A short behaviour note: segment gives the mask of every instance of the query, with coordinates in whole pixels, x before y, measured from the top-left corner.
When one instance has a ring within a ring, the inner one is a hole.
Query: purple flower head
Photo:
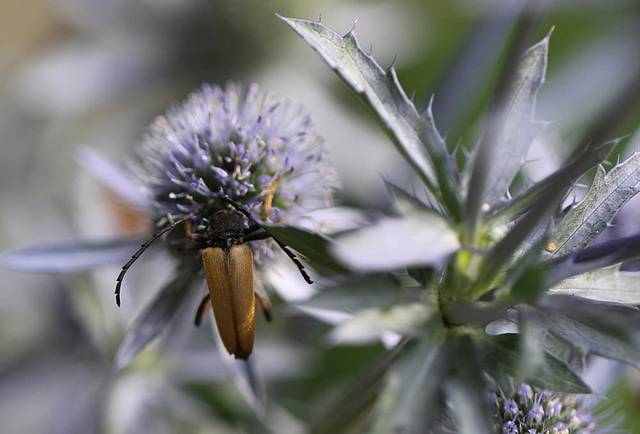
[[[491,401],[494,407],[494,415],[496,419],[496,430],[504,433],[519,432],[525,433],[550,432],[562,433],[574,432],[589,433],[595,431],[598,420],[585,406],[584,402],[571,395],[567,395],[546,390],[538,390],[523,382],[516,389],[512,396],[507,396],[500,390],[492,394]]]
[[[133,171],[153,205],[157,220],[166,217],[176,220],[195,210],[198,206],[224,194],[259,218],[275,222],[290,221],[307,211],[328,206],[331,202],[332,191],[338,186],[336,171],[328,162],[323,139],[316,132],[308,112],[299,104],[261,92],[254,83],[244,87],[236,83],[229,83],[225,91],[218,86],[205,84],[182,103],[156,119],[145,136],[138,154],[139,161]]]

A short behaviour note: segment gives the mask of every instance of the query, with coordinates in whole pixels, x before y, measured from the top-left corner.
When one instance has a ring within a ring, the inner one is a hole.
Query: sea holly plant
[[[523,183],[520,174],[532,142],[548,125],[535,117],[536,94],[545,81],[550,34],[521,54],[501,83],[479,139],[468,151],[451,150],[436,127],[431,103],[421,112],[401,87],[394,65],[385,70],[358,45],[354,29],[342,37],[319,22],[281,17],[331,67],[377,121],[420,180],[429,201],[420,200],[417,194],[390,184],[389,189],[396,205],[393,211],[369,225],[327,239],[297,228],[267,226],[293,247],[320,265],[340,273],[341,277],[300,309],[323,318],[335,318],[332,343],[362,346],[382,339],[390,351],[368,375],[369,382],[360,382],[318,420],[317,432],[326,432],[349,423],[362,423],[374,432],[429,432],[441,428],[443,414],[451,413],[459,432],[492,432],[497,423],[487,402],[491,392],[506,390],[514,380],[547,391],[575,394],[592,392],[575,367],[547,344],[552,337],[582,355],[594,354],[640,366],[640,313],[634,305],[640,302],[640,275],[620,270],[620,264],[640,258],[640,235],[592,245],[626,202],[640,190],[639,158],[637,153],[606,171],[603,164],[620,140],[590,144],[578,150],[562,167],[538,182]],[[583,200],[575,202],[577,184],[596,172]],[[506,320],[518,326],[507,331],[491,326]],[[341,318],[317,314],[323,309],[345,313]],[[537,415],[534,421],[549,429]],[[359,416],[370,414],[366,422]]]
[[[621,270],[621,264],[640,258],[640,235],[592,245],[625,203],[640,190],[639,157],[637,153],[606,171],[603,164],[620,140],[590,144],[578,150],[561,168],[536,183],[528,183],[520,176],[530,145],[548,125],[535,117],[536,94],[545,81],[549,35],[520,55],[501,83],[476,145],[453,150],[437,129],[431,104],[420,111],[401,87],[394,67],[384,70],[357,43],[354,30],[342,37],[318,22],[280,17],[322,57],[367,108],[412,169],[423,191],[387,184],[394,209],[362,228],[326,235],[297,223],[308,211],[328,206],[337,184],[335,170],[328,164],[323,143],[304,108],[261,91],[254,85],[204,86],[152,124],[130,169],[133,181],[89,152],[82,157],[100,167],[98,176],[105,184],[146,211],[159,231],[155,237],[101,242],[76,242],[14,251],[1,256],[2,264],[25,270],[61,273],[85,271],[101,264],[124,264],[141,244],[164,243],[177,262],[172,276],[135,318],[115,355],[115,371],[125,366],[170,323],[204,281],[200,251],[212,218],[208,207],[249,216],[241,233],[259,225],[277,242],[300,253],[318,278],[319,294],[296,308],[334,324],[328,340],[335,345],[365,345],[382,342],[387,350],[376,365],[311,423],[312,431],[426,432],[451,431],[473,433],[530,429],[538,430],[591,429],[594,423],[574,401],[557,398],[556,393],[587,394],[591,391],[574,365],[548,341],[563,342],[579,355],[594,354],[640,366],[640,287],[638,274]],[[279,252],[273,241],[257,240],[252,246],[258,263]],[[580,202],[571,202],[577,184],[593,176],[589,190]],[[247,369],[247,381],[256,380],[250,363],[231,360],[233,368]],[[584,417],[574,426],[576,411]],[[499,328],[506,321],[514,326],[508,329]]]

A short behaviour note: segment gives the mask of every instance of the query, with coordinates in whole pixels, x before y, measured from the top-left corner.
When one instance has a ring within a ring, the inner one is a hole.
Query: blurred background
[[[404,186],[412,182],[392,145],[326,65],[275,14],[318,20],[343,35],[355,25],[360,43],[385,69],[395,61],[401,83],[419,106],[425,107],[433,94],[435,119],[449,146],[474,144],[508,50],[527,48],[553,29],[547,79],[539,97],[538,118],[554,122],[531,154],[527,175],[536,181],[559,165],[577,146],[630,134],[619,150],[624,154],[637,150],[636,130],[640,119],[640,5],[635,1],[538,1],[524,7],[516,2],[457,0],[345,1],[245,0],[3,0],[0,13],[0,250],[71,240],[119,238],[143,234],[147,229],[135,212],[126,208],[83,161],[81,149],[93,148],[118,165],[124,165],[150,122],[205,81],[222,85],[229,80],[257,82],[260,88],[300,101],[311,111],[321,134],[325,136],[345,189],[335,199],[343,204],[384,209],[388,200],[382,176]],[[136,289],[122,309],[115,306],[112,293],[119,266],[104,267],[91,274],[33,275],[0,268],[0,433],[305,432],[308,423],[322,417],[323,408],[384,350],[381,345],[363,348],[329,348],[325,338],[328,327],[291,310],[274,296],[276,320],[269,325],[259,317],[255,361],[266,381],[267,407],[258,418],[230,380],[217,355],[211,329],[191,327],[193,308],[127,367],[114,375],[110,365],[128,324],[167,277],[167,257],[152,254],[133,274],[129,289]],[[612,404],[621,398],[632,430],[640,398],[638,373],[627,369],[621,382],[610,391]],[[615,237],[639,231],[638,205],[631,202],[615,228]]]

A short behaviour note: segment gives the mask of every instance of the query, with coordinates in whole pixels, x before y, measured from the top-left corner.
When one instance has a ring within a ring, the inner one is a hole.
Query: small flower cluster
[[[245,87],[231,82],[225,90],[213,85],[203,85],[201,89],[191,94],[185,102],[171,109],[151,125],[138,153],[139,161],[132,170],[153,205],[157,220],[167,216],[175,221],[223,194],[247,208],[256,216],[274,222],[291,221],[305,212],[330,205],[331,192],[338,186],[336,170],[328,163],[323,139],[315,132],[313,123],[307,111],[299,104],[261,92],[254,83]]]
[[[496,431],[507,434],[526,433],[540,433],[565,434],[577,432],[584,433],[592,433],[596,429],[597,421],[591,413],[583,407],[581,401],[570,395],[564,395],[545,390],[537,391],[527,384],[521,384],[511,397],[506,397],[503,392],[492,394],[491,399],[497,421]]]

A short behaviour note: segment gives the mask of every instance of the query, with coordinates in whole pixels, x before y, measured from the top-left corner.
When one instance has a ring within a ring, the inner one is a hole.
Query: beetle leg
[[[272,321],[271,308],[270,304],[265,295],[254,289],[254,292],[255,298],[267,321]]]
[[[211,308],[211,303],[210,294],[207,294],[200,303],[196,312],[195,320],[194,322],[196,327],[199,327],[203,320],[206,315]]]

